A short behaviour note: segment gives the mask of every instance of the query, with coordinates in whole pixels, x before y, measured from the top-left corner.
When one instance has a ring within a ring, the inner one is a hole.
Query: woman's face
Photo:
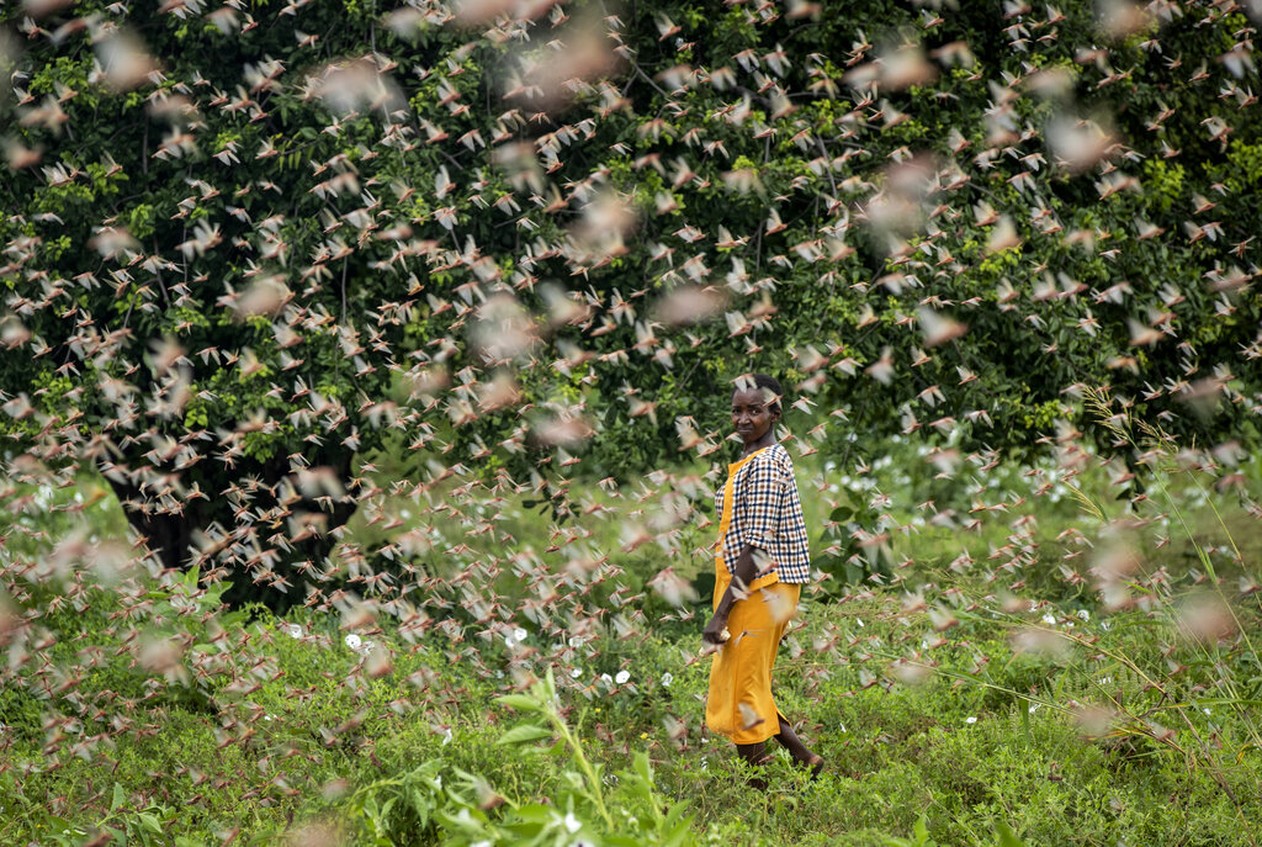
[[[764,440],[779,417],[779,412],[772,409],[774,399],[769,391],[757,387],[748,389],[739,389],[734,392],[732,399],[732,423],[735,430],[747,446]]]

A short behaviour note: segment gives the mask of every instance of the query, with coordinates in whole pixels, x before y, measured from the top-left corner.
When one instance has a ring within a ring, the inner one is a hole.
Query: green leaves
[[[880,512],[867,504],[837,506],[829,514],[828,523],[820,533],[818,547],[825,552],[817,557],[816,566],[836,580],[836,590],[841,591],[847,586],[888,579],[893,565],[891,549]]]
[[[497,702],[507,707],[524,711],[540,711],[542,707],[538,699],[530,695],[524,694],[511,694],[509,695],[503,695],[497,698]]]
[[[527,724],[523,724],[513,728],[503,734],[495,743],[503,745],[519,745],[550,738],[554,735],[550,730],[540,727]]]
[[[848,506],[839,506],[832,511],[829,515],[829,520],[840,523],[848,522],[855,514],[855,510]]]
[[[989,644],[961,670],[936,663],[957,633],[1042,622],[1042,602],[1094,603],[1103,545],[1068,518],[1053,556],[1036,530],[1089,488],[1094,518],[1163,525],[1141,480],[1161,456],[1176,457],[1257,512],[1251,485],[1262,388],[1254,185],[1262,178],[1262,128],[1251,18],[1223,3],[849,3],[843,16],[812,2],[703,4],[672,0],[601,11],[593,5],[316,1],[285,4],[7,4],[0,12],[0,130],[6,179],[0,180],[0,487],[14,515],[0,519],[0,689],[31,753],[20,774],[54,783],[81,761],[107,773],[161,775],[50,793],[55,801],[142,837],[168,810],[130,806],[214,793],[248,770],[255,809],[346,801],[370,842],[459,837],[469,841],[686,843],[685,781],[659,785],[655,774],[697,751],[695,650],[650,636],[694,631],[705,606],[645,600],[645,575],[669,567],[705,588],[716,519],[707,504],[730,451],[727,407],[735,376],[774,371],[787,385],[783,440],[801,462],[816,562],[833,596],[898,596],[879,637],[824,628],[785,643],[804,700],[843,676],[862,692],[949,677],[1002,702],[1050,706],[1064,698],[1030,690],[1098,645],[1040,664]],[[1223,734],[1165,719],[1187,694],[1128,724],[1131,741],[1214,764]],[[199,740],[236,767],[206,775],[126,758],[156,756],[151,727],[201,719]],[[1216,637],[1247,629],[1201,608],[1193,630],[1214,643],[1192,658],[1180,641],[1160,659],[1206,688],[1220,656],[1256,663]],[[1142,582],[1129,555],[1101,593],[1158,617],[1168,581]],[[335,630],[252,627],[256,600],[336,616]],[[1258,592],[1253,575],[1199,549],[1186,579]],[[293,788],[293,764],[354,755],[353,774]],[[496,751],[495,771],[462,770],[462,735]],[[385,761],[393,732],[425,733],[412,759]],[[1163,432],[1141,447],[1116,423],[1129,415]],[[1154,675],[1132,656],[1108,656],[1108,675]],[[1030,497],[1064,488],[1067,505],[1028,508]],[[1047,650],[1037,632],[1018,630],[1017,645]],[[1235,703],[1257,698],[1253,665]],[[1112,389],[1104,415],[1093,413],[1101,385]],[[1161,579],[1180,570],[1156,553]],[[645,672],[653,650],[673,657]]]

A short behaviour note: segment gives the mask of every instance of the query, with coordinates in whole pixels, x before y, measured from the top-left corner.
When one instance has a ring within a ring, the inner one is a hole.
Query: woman
[[[732,397],[732,425],[744,444],[740,460],[730,465],[725,486],[715,495],[720,522],[713,615],[702,634],[703,643],[717,650],[712,665],[706,717],[707,727],[733,741],[740,756],[751,765],[760,766],[773,758],[766,750],[766,741],[774,737],[798,763],[818,774],[824,761],[806,747],[776,707],[771,692],[771,672],[780,640],[798,605],[801,585],[809,581],[809,552],[804,519],[789,452],[776,441],[775,427],[781,418],[783,390],[777,380],[762,373],[740,379]]]

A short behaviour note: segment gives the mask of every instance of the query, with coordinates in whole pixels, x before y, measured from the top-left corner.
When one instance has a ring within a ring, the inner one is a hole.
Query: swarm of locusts
[[[37,699],[47,733],[43,762],[3,763],[30,773],[68,757],[99,758],[156,727],[144,703],[85,688],[102,652],[62,653],[44,618],[110,600],[109,628],[153,693],[208,684],[241,702],[282,668],[237,660],[245,631],[219,627],[207,595],[329,614],[365,680],[391,675],[399,652],[431,648],[510,692],[552,670],[575,697],[636,692],[636,673],[581,674],[611,637],[631,642],[660,626],[703,622],[694,576],[713,553],[713,494],[732,452],[723,405],[741,375],[776,370],[791,395],[780,436],[799,464],[817,570],[811,603],[890,592],[906,619],[930,623],[879,652],[826,621],[792,648],[810,689],[838,665],[865,661],[865,686],[923,680],[960,616],[991,608],[1028,622],[1013,631],[1018,648],[1048,654],[1079,638],[1030,586],[1039,557],[1035,506],[1077,492],[1079,478],[1105,477],[1120,509],[1059,540],[1069,552],[1054,580],[1084,589],[1105,612],[1169,606],[1159,562],[1174,513],[1144,482],[1156,471],[1191,475],[1257,514],[1244,474],[1260,402],[1254,191],[1259,176],[1255,2],[990,3],[914,1],[897,21],[847,20],[808,0],[726,0],[703,16],[683,5],[464,0],[367,4],[167,0],[159,5],[23,0],[0,11],[0,139],[6,158],[0,208],[0,487],[6,509],[0,552],[0,681]],[[1206,642],[1240,637],[1235,604],[1257,588],[1206,576],[1202,590],[1172,605],[1184,636]],[[918,445],[917,472],[938,493],[905,509],[877,485],[880,437]],[[918,577],[916,535],[944,528],[960,534],[958,557],[945,568],[971,588]],[[441,735],[446,698],[422,673],[400,714],[427,716]],[[263,714],[239,708],[217,730],[224,746],[244,743]],[[682,706],[667,725],[681,749],[697,739],[700,715]],[[89,517],[104,508],[127,519],[104,538]],[[980,555],[968,545],[994,526],[1005,540]],[[218,634],[210,646],[185,637],[191,618]],[[1026,461],[1016,483],[991,484],[1014,461]],[[703,658],[697,640],[680,646],[683,667]]]

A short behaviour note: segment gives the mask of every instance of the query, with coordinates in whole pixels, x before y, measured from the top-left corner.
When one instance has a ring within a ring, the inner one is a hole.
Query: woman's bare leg
[[[752,766],[758,766],[766,763],[770,760],[770,756],[766,752],[766,746],[765,742],[760,742],[753,744],[735,744],[739,756],[747,763]]]
[[[822,767],[823,761],[821,757],[814,753],[803,743],[785,717],[778,714],[780,732],[775,737],[776,741],[784,747],[798,764],[806,766],[811,766],[814,773],[818,773]]]
[[[761,775],[761,767],[773,759],[766,751],[765,741],[753,744],[735,744],[739,756],[753,769],[754,773],[748,778],[748,783],[756,789],[763,790],[767,789],[767,782]]]

